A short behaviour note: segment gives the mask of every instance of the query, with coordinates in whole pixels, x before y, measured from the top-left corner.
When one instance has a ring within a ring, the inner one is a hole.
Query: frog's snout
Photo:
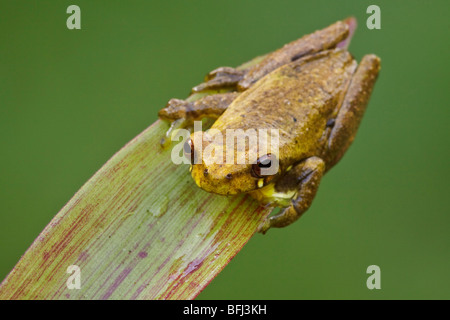
[[[247,192],[255,188],[253,179],[247,179],[246,175],[242,173],[247,171],[246,166],[228,165],[217,165],[207,166],[204,164],[194,164],[191,173],[196,184],[202,189],[208,192],[223,195],[232,195],[244,192]]]
[[[203,164],[194,164],[192,170],[192,176],[197,186],[204,190],[208,192],[224,195],[230,195],[238,192],[233,192],[234,190],[231,185],[233,177],[232,173],[228,173],[224,175],[217,172],[217,168],[208,167]]]
[[[233,195],[250,191],[255,190],[255,180],[251,175],[251,164],[227,163],[226,152],[226,146],[216,141],[223,141],[203,132],[198,131],[191,134],[190,138],[187,142],[185,150],[185,156],[193,163],[191,169],[191,175],[198,187],[208,192],[223,195]],[[197,139],[201,139],[202,143],[199,147],[195,134],[202,134]],[[245,160],[249,157],[246,155]]]

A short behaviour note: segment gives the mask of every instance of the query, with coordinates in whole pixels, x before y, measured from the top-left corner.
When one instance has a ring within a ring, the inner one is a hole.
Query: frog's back
[[[224,132],[228,129],[278,129],[280,136],[280,149],[291,158],[299,160],[304,157],[314,155],[318,150],[318,143],[325,131],[327,121],[335,115],[353,73],[356,68],[356,63],[347,51],[337,49],[319,53],[312,56],[297,60],[275,70],[260,80],[252,87],[240,95],[217,120],[212,127]]]

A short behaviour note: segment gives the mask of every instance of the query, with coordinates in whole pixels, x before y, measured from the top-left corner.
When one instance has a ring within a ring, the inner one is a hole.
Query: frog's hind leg
[[[340,160],[354,139],[359,125],[365,111],[380,68],[380,59],[374,55],[365,55],[362,60],[353,76],[337,116],[332,127],[328,141],[327,149],[324,157],[327,166],[326,170],[328,170]]]
[[[192,127],[194,121],[204,118],[218,118],[239,94],[236,92],[229,92],[227,93],[221,93],[205,96],[195,101],[190,102],[185,100],[176,99],[172,99],[167,103],[166,107],[160,110],[158,114],[159,118],[163,120],[170,121],[171,125],[165,136],[161,142],[162,146],[167,146],[171,140],[172,133],[179,129],[183,128],[188,129]]]
[[[350,42],[353,33],[356,26],[356,18],[347,18],[349,19],[337,22],[323,29],[304,36],[283,46],[283,47],[266,55],[254,59],[237,68],[227,67],[220,67],[210,72],[205,78],[205,82],[200,84],[192,89],[193,94],[210,90],[223,90],[221,89],[244,91],[264,76],[274,70],[286,64],[306,56],[337,47],[342,48],[346,48]]]
[[[280,185],[275,187],[277,189],[281,192],[289,192],[291,188],[295,187],[298,191],[296,192],[295,199],[291,200],[290,205],[284,209],[278,214],[267,219],[263,223],[259,228],[258,231],[264,234],[269,228],[274,227],[278,228],[286,226],[296,221],[310,206],[316,194],[321,179],[325,169],[325,163],[320,157],[311,157],[304,160],[287,172],[280,182]]]
[[[336,47],[345,48],[349,43],[355,27],[356,27],[356,20],[353,18],[349,18],[343,21],[339,21],[323,29],[310,34],[306,35],[299,39],[291,42],[285,45],[281,48],[269,54],[260,62],[249,69],[238,83],[238,89],[241,91],[248,89],[251,85],[272,71],[286,64],[304,57],[323,51],[336,48]]]

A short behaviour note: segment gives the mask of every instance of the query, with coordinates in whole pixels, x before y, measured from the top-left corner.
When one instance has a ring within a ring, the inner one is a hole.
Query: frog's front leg
[[[284,209],[278,214],[269,218],[267,218],[259,228],[258,231],[264,234],[270,228],[275,227],[277,228],[284,227],[296,221],[310,206],[316,194],[321,179],[325,170],[325,163],[320,157],[311,157],[302,161],[285,174],[285,176],[279,181],[275,187],[276,191],[287,193],[294,187],[298,190],[294,197],[291,201],[289,206]]]
[[[190,102],[178,99],[170,99],[165,108],[164,108],[159,111],[158,116],[163,120],[174,121],[182,118],[191,121],[200,120],[205,117],[212,118],[218,118],[238,95],[238,92],[229,92],[227,93],[221,93],[205,96],[196,101]]]
[[[380,69],[380,59],[374,55],[365,55],[352,78],[351,82],[347,91],[344,99],[336,118],[328,140],[328,144],[326,152],[324,156],[327,166],[326,170],[328,170],[339,161],[354,139],[359,125],[365,111],[374,85]]]
[[[229,92],[227,93],[221,93],[205,96],[193,102],[177,99],[171,99],[164,108],[159,111],[158,115],[160,119],[171,122],[171,125],[169,129],[166,133],[166,137],[162,139],[161,143],[163,146],[167,146],[171,140],[171,135],[175,130],[183,128],[190,128],[195,120],[200,120],[205,117],[212,118],[218,118],[238,95],[238,92]]]

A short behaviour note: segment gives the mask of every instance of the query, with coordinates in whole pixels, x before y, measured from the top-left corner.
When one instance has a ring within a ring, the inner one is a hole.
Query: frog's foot
[[[271,219],[267,218],[258,226],[257,232],[264,234],[269,230],[271,226],[270,224],[270,220]]]
[[[314,198],[325,169],[325,164],[323,160],[317,157],[310,157],[295,166],[288,173],[291,177],[294,173],[297,178],[298,187],[298,191],[295,199],[291,200],[290,205],[277,214],[266,219],[258,228],[258,232],[265,234],[271,227],[279,228],[287,226],[296,221],[310,206]]]
[[[236,90],[237,84],[243,77],[246,71],[233,68],[229,67],[221,67],[214,70],[207,74],[205,78],[205,82],[198,85],[191,89],[193,93],[202,92],[208,90],[214,90],[223,89]]]
[[[172,122],[169,128],[166,132],[165,136],[161,139],[160,143],[163,148],[167,148],[171,143],[172,139],[172,135],[176,134],[176,131],[180,129],[186,129],[190,131],[192,131],[191,126],[192,128],[192,121],[187,120],[183,118],[180,118]]]
[[[174,121],[182,118],[186,118],[186,114],[190,107],[189,106],[190,103],[180,99],[177,99],[173,98],[175,99],[170,99],[165,107],[158,112],[158,114],[159,118],[163,120]]]

